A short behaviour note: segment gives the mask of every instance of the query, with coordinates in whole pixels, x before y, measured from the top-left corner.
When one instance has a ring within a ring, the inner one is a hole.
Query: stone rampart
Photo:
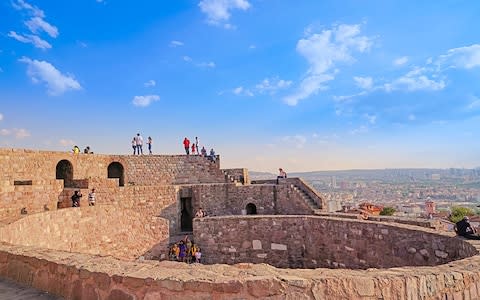
[[[236,181],[243,184],[250,184],[250,180],[248,172],[248,170],[244,168],[238,168],[234,169],[223,169],[221,170],[231,178]]]
[[[472,300],[480,298],[480,255],[433,267],[408,267],[387,269],[349,270],[322,269],[304,270],[279,269],[263,264],[211,265],[207,266],[196,264],[190,265],[174,262],[133,262],[116,260],[112,258],[27,247],[0,244],[0,276],[69,299],[139,300],[170,299],[270,299],[274,300],[287,299],[303,300],[310,299],[366,299],[402,300],[457,299]]]
[[[0,228],[0,241],[15,245],[34,246],[42,248],[100,255],[110,255],[117,258],[132,260],[146,254],[157,257],[166,252],[169,236],[168,221],[162,218],[129,209],[123,209],[112,206],[97,206],[93,207],[72,208],[31,215],[6,226]]]
[[[218,217],[194,219],[194,239],[202,247],[206,263],[224,263],[231,264],[249,262],[264,263],[283,268],[317,268],[322,267],[360,269],[375,268],[386,268],[406,266],[433,266],[472,256],[478,253],[472,245],[462,240],[430,230],[398,224],[393,225],[385,223],[311,216],[252,216],[236,217]]]

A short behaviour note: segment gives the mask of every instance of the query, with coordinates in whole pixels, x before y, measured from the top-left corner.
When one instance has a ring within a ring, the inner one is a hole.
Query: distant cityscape
[[[459,206],[468,207],[479,213],[480,195],[480,168],[468,169],[451,168],[449,169],[390,169],[368,170],[322,171],[298,173],[290,173],[288,177],[302,177],[326,197],[329,212],[341,211],[346,208],[356,207],[365,202],[387,207],[393,207],[396,211],[395,216],[421,217],[426,215],[426,202],[434,202],[436,211],[441,213],[448,214],[452,206]],[[256,172],[250,172],[251,180],[271,178],[276,174]]]

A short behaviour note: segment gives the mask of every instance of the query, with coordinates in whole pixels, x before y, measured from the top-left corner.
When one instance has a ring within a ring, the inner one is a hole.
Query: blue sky
[[[26,148],[69,151],[74,144],[83,149],[87,144],[97,153],[130,153],[130,140],[137,132],[153,138],[155,154],[181,154],[183,138],[199,136],[202,144],[223,156],[222,167],[247,167],[252,170],[275,171],[279,166],[289,171],[303,171],[360,168],[433,167],[480,167],[480,85],[480,3],[476,1],[353,1],[202,0],[140,1],[88,0],[72,1],[12,0],[0,2],[0,147]]]

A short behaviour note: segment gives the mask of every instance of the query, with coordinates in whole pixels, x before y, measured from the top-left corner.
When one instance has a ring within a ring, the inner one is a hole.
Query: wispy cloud
[[[241,96],[248,96],[250,97],[254,96],[254,95],[252,91],[241,86],[240,86],[236,88],[231,91],[236,95]]]
[[[19,61],[27,64],[27,73],[30,77],[34,83],[43,82],[47,88],[47,92],[51,95],[55,96],[60,95],[67,91],[72,90],[79,90],[82,88],[79,82],[74,79],[73,75],[66,75],[62,73],[54,66],[48,62],[44,61],[33,60],[26,57],[22,57]]]
[[[75,144],[75,142],[73,140],[69,139],[63,139],[59,140],[58,144],[62,146],[67,147],[74,146]]]
[[[281,138],[281,141],[292,145],[298,149],[302,149],[305,145],[307,141],[307,138],[303,135],[295,135],[293,136],[285,136]]]
[[[415,121],[416,120],[416,116],[413,114],[409,114],[408,116],[408,120],[411,121]]]
[[[377,119],[377,116],[376,115],[364,114],[363,116],[367,119],[370,124],[375,124]]]
[[[360,88],[363,89],[368,90],[372,89],[373,85],[373,81],[372,77],[354,77],[355,84]]]
[[[187,62],[191,62],[192,60],[192,58],[188,56],[183,56],[183,60]]]
[[[144,83],[144,86],[147,87],[152,87],[156,86],[156,81],[151,79],[151,80],[148,81]]]
[[[30,136],[31,135],[28,131],[28,130],[21,128],[15,128],[11,129],[0,129],[0,135],[3,136],[13,136],[17,139],[23,139]]]
[[[3,114],[0,113],[0,120],[1,122],[4,118]]]
[[[169,46],[174,48],[177,47],[183,46],[184,44],[183,42],[175,40],[172,40],[169,45]]]
[[[24,43],[28,43],[33,44],[36,48],[43,49],[49,49],[53,47],[46,41],[35,35],[29,35],[31,34],[24,35],[18,34],[14,31],[10,31],[8,34],[9,37],[13,38],[18,41]]]
[[[255,86],[256,91],[257,91],[262,94],[267,93],[272,95],[276,93],[278,90],[285,89],[291,86],[293,81],[280,79],[277,75],[277,77],[267,78],[264,79],[259,83]]]
[[[350,63],[356,61],[353,57],[353,52],[365,52],[369,50],[373,42],[371,38],[360,34],[360,24],[354,25],[341,24],[334,26],[330,29],[321,31],[320,33],[311,33],[309,29],[305,38],[299,40],[297,44],[297,52],[307,60],[310,66],[303,79],[298,87],[296,92],[284,98],[285,103],[293,106],[298,104],[298,102],[311,96],[317,94],[320,90],[324,90],[329,87],[325,84],[334,79],[337,72],[336,64],[341,62]]]
[[[479,110],[480,108],[480,98],[472,96],[471,102],[467,105],[466,110],[471,111],[475,110]]]
[[[211,25],[223,25],[223,28],[230,29],[235,27],[228,22],[231,16],[231,11],[236,10],[240,10],[245,11],[249,9],[252,5],[246,0],[201,0],[198,5],[203,13],[207,15],[207,23]]]
[[[456,48],[448,50],[446,54],[440,56],[436,62],[437,65],[444,67],[469,69],[474,68],[480,66],[480,44],[472,44],[474,45]]]
[[[160,100],[160,96],[156,95],[145,95],[143,96],[135,96],[132,101],[133,105],[140,107],[146,107],[150,105],[152,103]]]
[[[45,15],[43,11],[37,7],[26,2],[22,0],[19,0],[12,2],[12,5],[15,9],[20,10],[26,10],[33,14],[35,16],[43,18]]]
[[[441,78],[435,78],[429,69],[425,68],[415,67],[406,74],[394,80],[390,83],[386,83],[383,88],[388,92],[396,90],[419,91],[417,90],[436,91],[444,89],[446,85],[445,81]]]
[[[364,134],[368,132],[369,130],[367,126],[363,125],[350,131],[350,134],[353,135]]]
[[[58,28],[50,24],[40,17],[32,17],[31,19],[25,22],[26,25],[30,30],[31,31],[36,34],[42,31],[46,32],[47,34],[53,38],[55,38],[58,36],[59,32],[58,33]]]
[[[215,68],[216,66],[217,65],[213,62],[201,62],[197,64],[196,65],[196,66],[206,68]]]
[[[403,56],[398,58],[393,61],[393,65],[397,66],[401,66],[406,64],[409,60],[409,58],[407,56]]]

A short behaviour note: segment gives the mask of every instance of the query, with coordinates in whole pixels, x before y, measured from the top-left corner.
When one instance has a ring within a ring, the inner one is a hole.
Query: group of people
[[[80,153],[80,149],[76,144],[71,151],[75,154],[79,154]],[[87,145],[83,152],[85,154],[93,154],[92,150],[91,152],[89,145],[88,147]]]
[[[143,145],[144,141],[142,135],[141,137],[140,133],[137,133],[137,135],[133,137],[131,144],[132,144],[133,151],[133,155],[143,155]],[[146,143],[148,147],[149,154],[152,154],[152,149],[153,139],[149,136]]]
[[[195,155],[199,155],[205,157],[206,157],[213,162],[216,162],[216,155],[214,150],[212,147],[211,149],[208,155],[207,156],[207,151],[203,145],[201,150],[200,148],[199,150],[199,138],[195,136],[195,141],[193,144],[186,136],[183,141],[183,145],[185,150],[186,155],[191,155],[189,154]]]
[[[187,234],[184,239],[170,246],[169,251],[169,259],[172,260],[187,263],[201,263],[202,257],[201,249],[194,242],[189,239]]]
[[[80,191],[81,190],[75,190],[74,193],[71,198],[72,202],[72,207],[80,207],[80,201],[83,196]],[[95,206],[96,198],[95,188],[92,188],[91,192],[88,195],[88,200],[89,206]]]

